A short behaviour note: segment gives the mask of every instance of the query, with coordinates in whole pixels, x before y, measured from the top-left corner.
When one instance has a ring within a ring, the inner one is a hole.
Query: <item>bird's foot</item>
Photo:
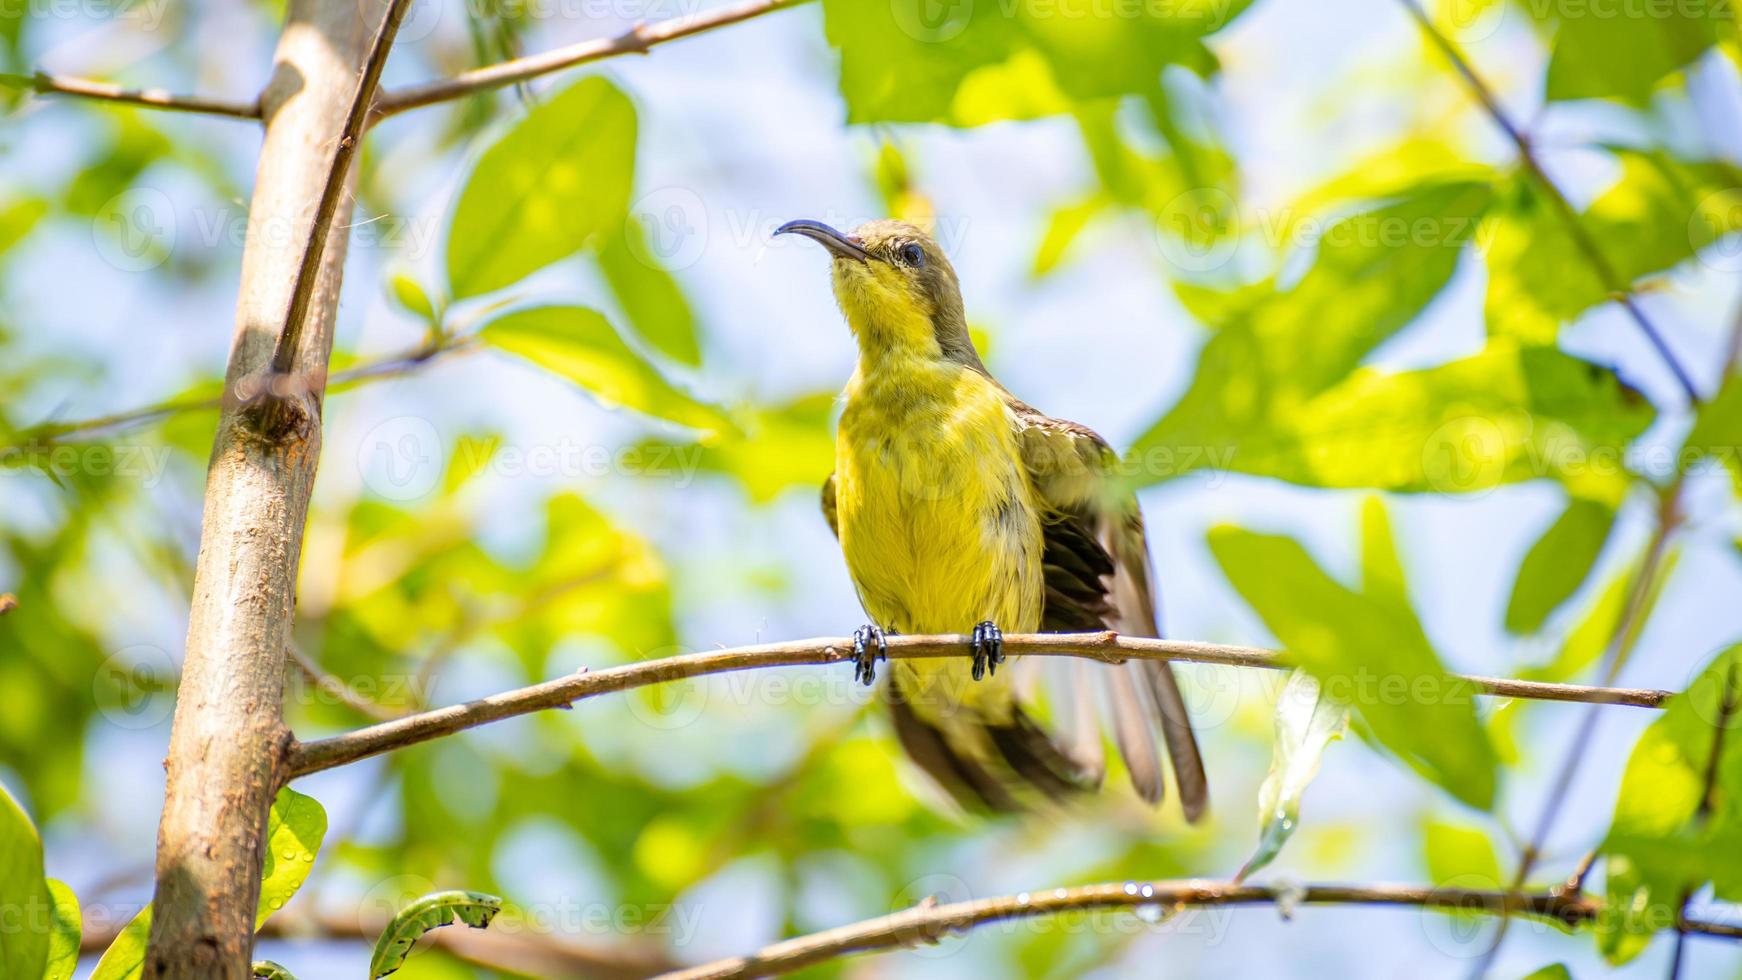
[[[887,660],[887,642],[885,632],[875,625],[868,624],[857,629],[853,636],[853,645],[855,668],[855,681],[869,687],[875,681],[875,662],[880,659]]]
[[[974,626],[971,642],[973,660],[972,677],[977,681],[988,675],[995,675],[997,667],[1005,662],[1002,631],[991,621],[983,621]]]

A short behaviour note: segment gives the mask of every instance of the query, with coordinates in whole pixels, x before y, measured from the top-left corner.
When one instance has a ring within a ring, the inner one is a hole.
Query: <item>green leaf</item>
[[[1549,615],[1572,595],[1588,578],[1615,521],[1615,510],[1603,502],[1571,498],[1565,510],[1531,547],[1522,560],[1505,614],[1505,629],[1515,634],[1534,633],[1541,628]]]
[[[25,237],[48,211],[48,202],[38,197],[22,197],[7,199],[0,207],[0,254],[4,254]]]
[[[313,798],[286,788],[280,790],[269,813],[262,885],[255,924],[257,929],[271,915],[283,908],[300,887],[310,872],[327,828],[327,816],[321,804]]]
[[[1470,685],[1447,674],[1412,610],[1396,594],[1354,592],[1326,575],[1298,543],[1289,538],[1222,526],[1210,530],[1209,544],[1226,577],[1286,649],[1291,659],[1315,676],[1334,699],[1351,704],[1379,744],[1428,779],[1472,807],[1488,810],[1494,802],[1496,783],[1494,751],[1476,716]]]
[[[1727,4],[1672,4],[1655,5],[1648,10],[1621,10],[1594,4],[1563,5],[1536,8],[1539,17],[1552,9],[1559,20],[1547,74],[1546,99],[1552,101],[1587,98],[1604,98],[1642,106],[1648,103],[1652,92],[1667,75],[1691,63],[1717,40],[1720,30],[1731,31]]]
[[[734,426],[725,413],[678,390],[624,342],[602,315],[588,308],[553,306],[517,310],[490,322],[479,333],[491,345],[524,358],[579,385],[608,407],[621,407],[711,433],[731,431]]]
[[[1272,861],[1298,825],[1301,797],[1318,770],[1322,754],[1331,741],[1342,738],[1347,729],[1348,708],[1323,697],[1319,683],[1309,674],[1293,670],[1278,697],[1275,714],[1275,736],[1271,766],[1259,790],[1259,844],[1234,879],[1240,882]]]
[[[327,826],[326,812],[316,800],[288,788],[280,789],[269,812],[261,893],[255,919],[256,929],[289,901],[309,874]],[[152,906],[147,904],[117,936],[100,960],[90,980],[134,980],[142,975],[152,916]]]
[[[1742,210],[1735,206],[1741,176],[1730,164],[1684,162],[1664,152],[1615,151],[1622,170],[1615,184],[1598,196],[1579,218],[1621,280],[1631,285],[1694,257],[1698,250],[1739,227]],[[1484,236],[1489,281],[1484,311],[1490,333],[1530,344],[1552,344],[1562,326],[1613,296],[1567,228],[1559,208],[1528,173],[1520,172],[1503,186]]]
[[[1149,96],[1159,92],[1164,69],[1176,64],[1203,76],[1215,71],[1216,61],[1201,39],[1226,25],[1249,4],[1203,0],[1131,6],[1129,16],[1067,16],[1055,5],[1022,0],[1016,3],[866,3],[861,0],[823,0],[825,35],[841,52],[841,91],[847,102],[849,122],[942,122],[966,127],[1005,119],[1030,119],[1069,111],[1073,101],[1132,94]]]
[[[633,175],[636,128],[635,111],[627,96],[605,79],[589,76],[534,109],[483,153],[459,197],[449,230],[446,267],[450,292],[457,298],[476,296],[503,288],[552,263],[579,251],[595,234],[617,234],[625,225]]]
[[[1367,594],[1381,600],[1407,605],[1409,601],[1405,574],[1391,528],[1390,520],[1382,499],[1377,496],[1369,496],[1363,502],[1361,514],[1362,570],[1362,590]]]
[[[265,980],[296,980],[295,976],[288,969],[273,961],[267,960],[254,961],[252,968],[253,977]]]
[[[0,908],[7,911],[11,919],[6,930],[0,934],[0,961],[6,976],[26,978],[43,976],[54,932],[52,919],[56,904],[44,877],[41,839],[29,817],[4,786],[0,784]]]
[[[606,236],[597,256],[602,274],[637,334],[659,352],[685,365],[698,366],[701,360],[695,316],[679,285],[650,247],[641,221],[629,220],[617,233]]]
[[[370,963],[370,976],[373,980],[391,974],[401,967],[418,938],[430,930],[452,924],[456,918],[472,928],[486,928],[501,908],[502,902],[500,898],[477,892],[455,890],[430,894],[416,900],[399,912],[378,939]]]
[[[71,980],[79,962],[81,933],[81,909],[76,894],[67,884],[54,879],[47,879],[47,884],[53,904],[48,954],[43,974],[44,980]]]
[[[1041,242],[1037,248],[1030,274],[1037,279],[1048,275],[1060,266],[1071,246],[1094,219],[1104,213],[1111,203],[1105,195],[1095,194],[1074,203],[1059,207],[1052,212]]]
[[[1545,664],[1524,670],[1521,675],[1528,679],[1562,682],[1575,678],[1600,659],[1615,640],[1615,632],[1624,614],[1643,559],[1641,554],[1615,574],[1588,606],[1581,620],[1568,634],[1553,659]],[[1673,547],[1665,557],[1640,610],[1622,643],[1623,647],[1630,648],[1650,618],[1664,587],[1679,561],[1680,551]]]
[[[1425,859],[1430,881],[1437,887],[1452,885],[1492,889],[1501,887],[1502,873],[1499,861],[1488,835],[1478,828],[1437,821],[1428,821],[1423,828]]]
[[[1598,919],[1598,946],[1611,964],[1625,963],[1637,955],[1657,932],[1674,925],[1684,896],[1712,882],[1719,900],[1731,900],[1742,888],[1742,753],[1720,743],[1727,737],[1733,744],[1742,716],[1735,704],[1742,696],[1742,644],[1718,653],[1685,692],[1672,697],[1635,744],[1623,773],[1612,822],[1601,849],[1606,859],[1606,912]],[[1712,810],[1706,810],[1708,770],[1713,773]],[[1714,752],[1718,753],[1718,766],[1710,770]]]
[[[1560,963],[1555,963],[1543,967],[1526,976],[1523,980],[1573,980],[1571,973],[1565,965]]]
[[[754,408],[743,416],[743,433],[699,446],[652,440],[639,447],[638,461],[654,477],[683,479],[698,471],[723,475],[735,480],[754,503],[767,503],[794,486],[814,495],[834,467],[835,449],[831,421],[837,395],[833,392],[820,392],[778,405]]]
[[[404,273],[395,273],[389,277],[389,293],[400,307],[429,323],[437,323],[438,319],[434,305],[427,293],[417,281]]]
[[[1699,407],[1694,425],[1687,438],[1681,457],[1685,464],[1695,458],[1720,460],[1730,469],[1736,494],[1742,497],[1742,373],[1733,373],[1726,377],[1718,394]]]

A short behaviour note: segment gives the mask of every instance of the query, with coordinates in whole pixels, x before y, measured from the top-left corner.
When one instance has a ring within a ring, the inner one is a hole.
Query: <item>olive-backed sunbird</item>
[[[842,546],[849,574],[871,623],[854,636],[858,679],[871,684],[886,632],[973,634],[973,658],[903,658],[893,663],[887,694],[896,733],[906,752],[965,807],[1004,811],[1098,787],[1106,770],[1098,714],[1105,716],[1138,795],[1155,804],[1165,792],[1156,738],[1167,746],[1186,819],[1197,821],[1207,805],[1207,780],[1172,667],[1152,660],[1112,665],[1072,659],[1048,665],[1063,683],[1046,689],[1052,720],[1043,725],[1035,702],[1042,657],[999,671],[1003,632],[1112,630],[1137,637],[1158,635],[1149,560],[1138,501],[1111,478],[1117,458],[1105,440],[1083,425],[1046,416],[1015,397],[990,375],[970,339],[956,273],[932,237],[909,223],[878,219],[845,234],[819,222],[801,219],[776,230],[813,239],[831,253],[832,289],[858,344],[858,366],[846,386],[836,442],[835,470],[823,487],[823,509]]]

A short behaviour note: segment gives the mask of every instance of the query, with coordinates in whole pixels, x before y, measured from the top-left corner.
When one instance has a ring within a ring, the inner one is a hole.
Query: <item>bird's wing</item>
[[[821,494],[821,508],[828,524],[835,536],[839,539],[836,498],[836,477],[832,471],[822,485]]]
[[[1108,475],[1118,459],[1105,441],[1085,426],[1049,417],[1011,397],[1024,462],[1043,507],[1045,603],[1042,630],[1066,632],[1109,630],[1132,636],[1159,636],[1150,564],[1141,514],[1133,494],[1115,494]],[[1135,659],[1124,664],[1103,666],[1074,660],[1064,666],[1071,683],[1061,706],[1070,717],[1068,753],[1085,766],[1100,767],[1100,733],[1092,718],[1092,679],[1099,674],[1104,689],[1114,738],[1139,794],[1153,803],[1162,799],[1163,784],[1156,743],[1158,734],[1167,747],[1187,820],[1197,821],[1207,806],[1207,781],[1186,708],[1170,664]]]

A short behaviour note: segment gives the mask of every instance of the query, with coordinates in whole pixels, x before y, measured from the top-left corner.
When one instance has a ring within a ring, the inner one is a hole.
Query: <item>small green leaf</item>
[[[269,813],[261,893],[255,920],[256,929],[288,902],[309,874],[326,829],[327,820],[324,808],[312,798],[285,787],[280,790]],[[90,980],[135,980],[143,974],[143,966],[152,918],[152,906],[147,904],[117,936],[100,960]]]
[[[1383,600],[1408,605],[1408,598],[1405,575],[1392,532],[1388,515],[1382,499],[1377,496],[1369,496],[1363,502],[1361,515],[1362,527],[1362,588],[1365,593]]]
[[[0,936],[0,961],[6,976],[26,978],[43,976],[53,933],[51,918],[55,903],[43,874],[42,844],[34,825],[22,807],[4,787],[0,784],[0,909],[8,912],[13,920]]]
[[[1742,373],[1731,373],[1725,380],[1718,393],[1698,409],[1695,424],[1688,436],[1682,456],[1685,461],[1692,454],[1701,458],[1722,460],[1731,473],[1736,494],[1742,497]]]
[[[429,323],[434,323],[438,321],[434,305],[427,293],[419,283],[408,275],[403,273],[396,273],[389,277],[389,291],[394,300],[404,309]]]
[[[1574,980],[1568,968],[1564,964],[1556,963],[1540,968],[1527,976],[1522,980]]]
[[[1528,551],[1521,563],[1505,615],[1505,629],[1514,634],[1534,633],[1541,628],[1549,615],[1576,591],[1588,577],[1607,539],[1615,519],[1615,510],[1603,502],[1572,498],[1564,511]]]
[[[1448,675],[1410,606],[1389,591],[1354,592],[1325,574],[1302,547],[1292,539],[1220,525],[1209,532],[1210,549],[1230,582],[1287,650],[1290,657],[1318,679],[1329,696],[1351,705],[1379,744],[1428,779],[1471,807],[1489,809],[1496,791],[1495,752],[1477,718],[1470,684]]]
[[[1342,738],[1347,729],[1349,709],[1323,697],[1319,683],[1308,673],[1293,670],[1278,697],[1275,714],[1275,738],[1270,769],[1258,792],[1260,843],[1235,878],[1240,882],[1272,861],[1298,825],[1301,798],[1319,768],[1321,757],[1329,742]]]
[[[262,886],[255,924],[257,928],[287,903],[300,887],[310,872],[327,828],[327,816],[321,804],[313,798],[287,788],[279,791],[269,814]]]
[[[526,359],[581,386],[607,406],[619,406],[710,433],[732,431],[733,424],[724,412],[677,389],[623,341],[604,316],[588,308],[551,306],[513,311],[487,324],[479,333],[488,344]]]
[[[418,938],[433,929],[452,924],[456,918],[472,928],[486,928],[501,908],[501,898],[477,892],[455,890],[430,894],[415,900],[394,917],[377,941],[370,963],[370,976],[372,980],[391,974],[401,967]]]
[[[597,258],[601,272],[631,325],[639,336],[659,352],[686,366],[699,366],[701,359],[695,315],[675,278],[666,269],[658,252],[651,248],[645,229],[639,220],[630,219],[616,233],[604,236]],[[698,235],[700,230],[688,229],[669,233],[673,235]]]
[[[53,903],[48,955],[43,976],[45,980],[70,980],[77,967],[80,954],[81,926],[81,909],[76,895],[68,885],[50,878],[47,883]]]
[[[264,980],[296,980],[295,976],[288,969],[273,961],[267,960],[254,961],[252,968],[252,976]]]
[[[1721,744],[1726,737],[1734,742],[1742,717],[1736,703],[1742,699],[1742,644],[1717,654],[1685,692],[1672,697],[1635,744],[1623,772],[1612,822],[1601,849],[1606,861],[1606,910],[1597,923],[1599,947],[1610,964],[1623,964],[1638,955],[1657,932],[1673,926],[1684,896],[1712,881],[1717,898],[1728,901],[1742,890],[1742,752]],[[1711,809],[1706,809],[1708,772],[1712,776]],[[1715,751],[1719,765],[1711,769]]]
[[[1478,828],[1437,821],[1428,821],[1423,828],[1425,859],[1430,881],[1439,888],[1455,881],[1463,885],[1491,889],[1501,887],[1502,873],[1499,861],[1488,835]]]
[[[602,77],[586,77],[537,107],[482,154],[457,202],[449,230],[446,266],[450,292],[459,299],[499,290],[581,249],[593,235],[618,232],[626,220],[633,174],[636,133],[635,110],[626,95]]]
[[[1547,74],[1546,97],[1549,101],[1589,98],[1606,98],[1642,106],[1648,103],[1652,92],[1667,75],[1689,64],[1716,41],[1720,32],[1733,31],[1726,4],[1666,4],[1647,13],[1622,11],[1586,4],[1562,4],[1547,8],[1555,12],[1558,22]]]

